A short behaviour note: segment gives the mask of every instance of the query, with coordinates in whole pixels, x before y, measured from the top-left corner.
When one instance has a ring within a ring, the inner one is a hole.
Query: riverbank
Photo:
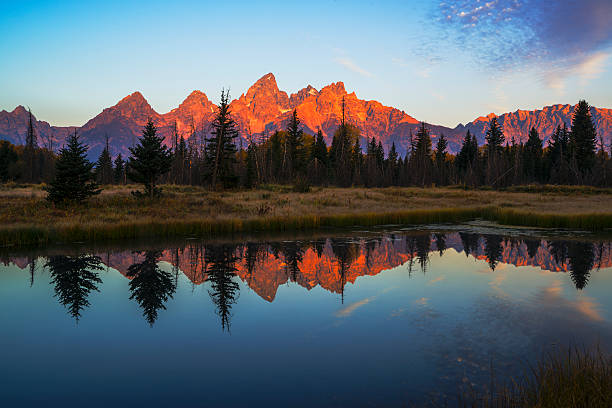
[[[302,231],[328,227],[370,226],[384,224],[422,224],[464,222],[476,219],[483,219],[501,224],[542,228],[571,228],[597,231],[612,228],[612,190],[583,187],[531,186],[518,187],[508,191],[468,190],[457,188],[349,188],[314,188],[308,193],[293,192],[290,186],[265,186],[256,190],[215,192],[192,186],[163,186],[164,197],[153,201],[136,199],[129,193],[139,186],[107,186],[101,194],[82,206],[61,208],[53,206],[44,200],[45,193],[39,185],[30,186],[4,185],[0,187],[0,246],[37,245],[60,242],[97,241],[151,237],[203,236],[242,232],[269,231]]]

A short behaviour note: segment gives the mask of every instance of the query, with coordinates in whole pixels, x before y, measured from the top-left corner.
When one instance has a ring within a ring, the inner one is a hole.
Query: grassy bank
[[[135,186],[110,186],[84,206],[62,208],[47,204],[41,186],[4,185],[0,187],[0,245],[39,245],[54,242],[99,241],[148,237],[201,236],[240,232],[310,230],[326,227],[370,226],[384,224],[420,224],[462,222],[479,218],[508,225],[595,230],[612,228],[612,193],[607,190],[581,192],[581,188],[539,188],[539,192],[531,192],[531,187],[516,191],[465,190],[457,188],[407,188],[355,189],[316,188],[308,193],[296,193],[286,186],[266,186],[253,191],[211,192],[197,187],[181,186],[164,186],[164,197],[156,201],[138,200],[129,195]]]
[[[513,379],[509,384],[502,386],[494,386],[493,392],[479,393],[468,390],[461,397],[460,406],[476,408],[524,408],[531,407],[546,408],[575,407],[608,408],[612,406],[612,357],[605,354],[598,349],[594,350],[575,348],[547,353],[536,365],[530,367],[522,378]]]

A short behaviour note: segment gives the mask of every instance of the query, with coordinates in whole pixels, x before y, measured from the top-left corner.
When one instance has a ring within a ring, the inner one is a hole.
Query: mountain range
[[[396,108],[385,106],[378,102],[359,99],[354,92],[348,93],[342,82],[333,83],[318,90],[309,85],[290,95],[278,88],[276,80],[272,73],[268,73],[255,82],[246,92],[230,103],[231,112],[240,129],[239,145],[246,146],[250,137],[261,139],[286,126],[292,111],[296,109],[305,131],[314,135],[320,128],[328,145],[342,118],[342,102],[344,97],[346,121],[360,128],[363,147],[368,138],[374,137],[381,140],[387,151],[394,142],[399,153],[404,156],[410,143],[410,133],[415,134],[420,124],[419,120]],[[198,144],[209,132],[209,126],[218,107],[202,92],[196,89],[176,108],[164,114],[155,111],[140,92],[135,92],[119,101],[116,105],[105,109],[81,127],[58,127],[36,119],[35,124],[39,145],[60,148],[68,134],[77,130],[83,141],[90,146],[90,158],[96,158],[102,150],[108,137],[111,154],[129,155],[129,148],[135,144],[148,117],[154,121],[167,145],[171,145],[175,122],[180,135]],[[570,127],[574,105],[558,104],[531,111],[523,110],[496,115],[492,113],[475,119],[465,125],[460,124],[453,128],[428,123],[434,146],[440,134],[444,134],[448,139],[450,152],[457,153],[467,130],[475,134],[480,144],[484,143],[486,129],[491,118],[497,116],[508,142],[512,139],[526,141],[530,129],[535,126],[545,143],[557,126],[565,123]],[[23,144],[28,124],[28,112],[23,106],[19,106],[11,112],[0,110],[0,138],[16,144]],[[592,107],[591,112],[599,134],[606,138],[612,137],[612,109]]]

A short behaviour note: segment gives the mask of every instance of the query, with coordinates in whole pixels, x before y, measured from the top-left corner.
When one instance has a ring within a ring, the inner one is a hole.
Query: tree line
[[[51,150],[38,147],[31,119],[25,146],[16,147],[7,142],[0,142],[0,179],[33,182],[48,182],[49,200],[57,202],[67,198],[76,202],[100,192],[98,185],[140,183],[144,186],[143,192],[135,192],[136,196],[153,197],[160,195],[159,184],[201,185],[214,189],[254,188],[263,184],[293,184],[295,191],[308,191],[311,185],[348,187],[421,186],[463,185],[467,187],[489,186],[495,188],[531,183],[592,185],[607,187],[612,185],[612,153],[597,132],[588,103],[582,99],[576,106],[570,127],[558,126],[545,146],[537,130],[532,128],[526,141],[512,139],[507,142],[497,118],[490,119],[484,145],[479,146],[475,136],[467,131],[457,155],[449,154],[446,136],[440,134],[434,149],[428,125],[422,122],[415,135],[411,134],[408,150],[404,157],[399,156],[394,142],[386,154],[380,141],[375,138],[363,139],[358,128],[344,121],[344,105],[342,119],[328,147],[320,129],[314,136],[303,131],[297,110],[293,111],[284,130],[275,131],[270,137],[248,137],[247,147],[237,147],[239,131],[230,111],[229,94],[223,90],[218,111],[210,127],[210,135],[199,144],[187,140],[174,128],[171,147],[166,147],[153,122],[149,120],[136,146],[130,148],[130,157],[125,160],[120,154],[113,160],[107,143],[96,163],[91,163],[86,159],[87,146],[82,144],[75,130],[57,156]]]

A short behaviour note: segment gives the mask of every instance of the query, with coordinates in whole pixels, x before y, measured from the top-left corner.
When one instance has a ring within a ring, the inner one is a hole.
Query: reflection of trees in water
[[[583,289],[587,284],[590,276],[590,272],[597,261],[601,265],[601,256],[603,252],[596,255],[594,244],[589,242],[571,241],[555,241],[548,242],[548,248],[557,263],[562,264],[567,263],[571,279],[577,289]]]
[[[442,233],[435,233],[434,236],[436,247],[439,253],[440,257],[442,257],[446,248],[446,234]]]
[[[541,245],[541,241],[539,240],[525,239],[524,242],[526,246],[529,257],[533,259],[537,253],[537,252]]]
[[[239,284],[234,279],[237,269],[235,265],[237,260],[236,251],[236,246],[228,245],[211,245],[205,247],[205,256],[208,267],[208,280],[210,284],[209,294],[216,307],[216,313],[220,317],[221,321],[222,330],[230,331],[231,321],[231,308],[236,302],[239,295]]]
[[[462,243],[463,249],[467,258],[471,254],[475,254],[478,250],[478,245],[479,237],[477,234],[465,232],[458,232]]]
[[[245,245],[244,252],[244,257],[247,270],[247,283],[250,285],[252,281],[256,266],[265,250],[262,244],[257,243],[253,242],[249,242]]]
[[[299,264],[303,259],[304,250],[303,250],[299,241],[286,241],[282,243],[282,250],[284,254],[285,266],[285,271],[289,280],[296,281],[300,272]]]
[[[418,234],[415,239],[417,259],[422,272],[425,274],[427,269],[427,266],[429,262],[429,254],[431,247],[431,241],[430,234]]]
[[[568,255],[570,274],[571,278],[577,289],[583,289],[588,282],[590,275],[590,271],[593,267],[594,263],[594,248],[592,243],[586,242],[568,242]]]
[[[158,261],[161,256],[161,251],[144,251],[144,260],[133,264],[128,269],[127,276],[132,278],[129,284],[129,288],[131,292],[130,299],[135,299],[143,310],[143,315],[149,324],[152,326],[156,320],[160,309],[166,309],[165,304],[169,298],[172,298],[176,290],[176,284],[172,277],[171,273],[161,270],[158,265]]]
[[[62,305],[67,308],[70,315],[74,317],[77,322],[80,319],[82,310],[90,305],[88,298],[91,291],[99,291],[97,285],[103,282],[96,271],[103,269],[100,257],[89,255],[79,255],[77,256],[50,256],[45,266],[49,269],[51,282],[54,286],[55,297],[57,297]]]
[[[497,265],[502,253],[502,237],[498,235],[484,235],[484,240],[485,248],[484,246],[485,255],[488,261],[489,267],[494,271]]]
[[[331,240],[331,248],[338,264],[339,272],[339,288],[341,296],[341,301],[343,304],[344,296],[344,288],[346,284],[348,271],[359,253],[359,247],[356,243],[348,241],[348,240],[332,238]]]

